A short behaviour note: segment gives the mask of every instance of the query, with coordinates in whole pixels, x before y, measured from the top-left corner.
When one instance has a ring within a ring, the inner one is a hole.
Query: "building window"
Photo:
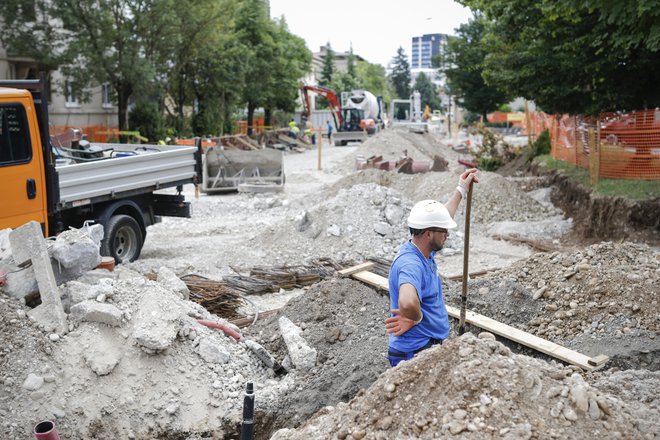
[[[113,107],[113,96],[114,98],[113,90],[110,84],[105,82],[102,86],[102,106],[105,108],[109,108]]]
[[[68,107],[79,107],[79,100],[77,90],[74,81],[70,80],[66,80],[65,85],[65,105]]]

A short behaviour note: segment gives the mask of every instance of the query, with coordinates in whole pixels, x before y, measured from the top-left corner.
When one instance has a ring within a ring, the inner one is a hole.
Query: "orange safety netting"
[[[264,117],[253,117],[253,125],[251,126],[253,133],[259,134],[264,132],[266,128],[264,124]],[[247,121],[243,120],[241,121],[236,121],[236,125],[233,134],[242,134],[246,135],[248,131],[248,126]]]
[[[107,143],[108,142],[117,142],[119,138],[119,132],[118,128],[112,128],[102,125],[74,126],[60,126],[50,125],[50,132],[51,136],[61,136],[72,130],[76,130],[77,129],[87,136],[87,139],[91,142]]]
[[[548,130],[551,137],[553,158],[584,168],[601,177],[634,180],[660,180],[660,108],[642,111],[626,113],[604,113],[597,117],[590,118],[581,116],[557,115],[547,115],[543,113],[530,113],[529,121],[523,121],[524,132],[536,137],[544,130]]]

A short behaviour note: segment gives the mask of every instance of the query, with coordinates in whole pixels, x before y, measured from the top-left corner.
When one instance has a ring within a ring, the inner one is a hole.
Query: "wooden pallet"
[[[567,363],[578,366],[587,371],[592,371],[602,368],[609,360],[608,356],[602,355],[590,357],[534,335],[510,326],[480,314],[466,310],[466,323],[470,324],[548,355]],[[358,265],[339,271],[340,276],[348,276],[381,290],[389,291],[388,279],[368,271],[375,264],[370,262]],[[460,317],[460,309],[447,305],[447,311],[450,316],[457,319]]]

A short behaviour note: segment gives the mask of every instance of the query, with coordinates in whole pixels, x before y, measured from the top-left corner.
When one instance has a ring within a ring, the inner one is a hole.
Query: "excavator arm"
[[[342,120],[341,105],[337,96],[333,90],[319,86],[301,85],[301,90],[303,105],[304,106],[303,117],[308,118],[311,113],[310,99],[308,93],[309,91],[314,92],[323,97],[328,101],[331,112],[332,112],[336,127],[341,127],[343,122]]]

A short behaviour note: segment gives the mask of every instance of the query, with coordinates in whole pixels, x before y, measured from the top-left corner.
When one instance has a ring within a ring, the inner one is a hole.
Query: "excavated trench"
[[[634,202],[618,197],[594,197],[588,189],[560,173],[553,173],[547,176],[548,185],[555,186],[556,190],[552,191],[552,203],[564,210],[567,216],[573,218],[574,228],[571,239],[581,239],[585,244],[600,241],[618,241],[627,240],[644,242],[654,246],[660,243],[660,198]]]

